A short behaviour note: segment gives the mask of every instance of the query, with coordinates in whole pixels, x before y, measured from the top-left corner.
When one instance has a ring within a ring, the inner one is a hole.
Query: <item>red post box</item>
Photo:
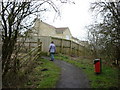
[[[101,72],[101,60],[99,59],[95,59],[94,62],[95,73],[98,74],[102,73]]]

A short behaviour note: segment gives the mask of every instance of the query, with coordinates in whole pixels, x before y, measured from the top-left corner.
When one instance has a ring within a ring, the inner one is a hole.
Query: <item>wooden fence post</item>
[[[80,43],[78,46],[78,57],[80,54]]]
[[[72,40],[70,40],[70,55],[72,55]]]
[[[30,52],[31,44],[31,42],[29,42],[29,47],[28,51]],[[32,56],[31,57],[31,53],[29,53],[29,60],[31,60]]]
[[[63,39],[61,39],[61,48],[60,53],[63,53]]]
[[[28,52],[30,50],[31,44],[29,41],[29,48]]]
[[[43,52],[48,52],[49,47],[48,47],[51,41],[54,41],[56,45],[56,52],[57,50],[59,54],[60,53],[65,54],[65,53],[69,55],[81,56],[79,55],[81,55],[80,51],[81,53],[81,45],[71,40],[67,40],[60,38],[48,36],[49,37],[45,36],[40,38],[41,41],[38,40],[38,46],[40,43],[39,42],[43,41],[42,42],[42,48],[41,48]]]
[[[42,45],[42,41],[41,43],[39,38],[37,44],[38,42],[38,52],[41,52]]]
[[[40,51],[42,51],[42,42],[40,42]]]
[[[40,40],[39,38],[37,43],[38,43],[39,46],[40,44]]]
[[[78,43],[77,55],[78,57],[79,55],[79,45]]]

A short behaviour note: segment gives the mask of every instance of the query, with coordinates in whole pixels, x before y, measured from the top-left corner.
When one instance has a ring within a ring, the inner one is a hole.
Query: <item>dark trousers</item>
[[[54,53],[50,52],[50,56],[52,61],[54,60]]]

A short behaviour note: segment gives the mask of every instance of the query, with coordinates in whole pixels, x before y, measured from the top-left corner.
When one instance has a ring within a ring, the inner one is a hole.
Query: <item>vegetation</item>
[[[27,83],[23,86],[26,88],[55,88],[57,82],[59,78],[60,72],[60,68],[59,68],[52,62],[48,60],[39,58],[37,62],[38,64],[32,71],[28,76],[28,78]]]
[[[8,82],[12,82],[8,84],[10,85],[9,88],[55,88],[57,82],[60,76],[60,68],[57,66],[52,62],[48,60],[44,59],[43,59],[39,57],[36,61],[33,61],[35,62],[30,65],[32,66],[28,68],[30,69],[26,69],[28,70],[26,73],[22,72],[17,73],[16,75],[13,73],[8,73],[10,76],[5,79],[7,79],[7,83],[4,83],[4,85],[8,83]],[[3,88],[7,88],[9,87],[3,86]]]
[[[0,15],[0,26],[2,26],[2,28],[0,27],[2,35],[2,44],[3,42],[2,49],[2,72],[3,88],[6,87],[21,87],[21,82],[23,87],[38,88],[54,88],[59,76],[59,73],[60,69],[51,62],[43,59],[40,59],[40,51],[41,50],[33,48],[38,52],[34,52],[34,54],[31,54],[31,50],[28,50],[27,55],[28,53],[30,58],[28,58],[22,59],[18,58],[20,53],[25,54],[22,52],[20,52],[20,48],[21,48],[25,49],[20,45],[17,46],[17,40],[19,40],[19,37],[26,38],[26,34],[22,34],[32,26],[34,22],[36,17],[37,17],[39,17],[40,13],[44,11],[47,11],[47,8],[42,5],[46,4],[59,14],[60,14],[59,10],[56,4],[51,0],[41,0],[39,3],[35,1],[27,2],[16,2],[20,0],[18,0],[12,1],[14,2],[9,2],[9,0],[6,0],[4,3],[3,0],[0,3],[1,8]],[[102,13],[102,20],[101,22],[97,22],[93,25],[91,25],[87,27],[89,32],[88,36],[90,45],[84,48],[86,55],[94,56],[94,58],[104,58],[102,65],[102,73],[99,75],[95,75],[94,72],[93,61],[89,59],[81,59],[83,58],[71,60],[74,58],[70,58],[62,55],[55,57],[73,64],[78,67],[83,69],[83,70],[88,76],[92,87],[97,88],[103,87],[107,88],[112,87],[118,87],[118,69],[112,66],[108,66],[106,62],[110,62],[114,60],[117,60],[117,65],[120,58],[120,29],[120,10],[119,12],[120,6],[120,2],[97,2],[92,4],[91,10],[96,11],[98,11],[98,15]],[[70,2],[70,0],[57,0],[57,4]],[[31,16],[35,17],[32,21],[28,23],[29,20],[34,17]],[[21,62],[25,62],[27,61],[28,62],[23,64],[25,65],[21,65]],[[27,84],[23,84],[27,82]]]
[[[34,21],[35,18],[32,20],[31,18],[36,17],[37,14],[38,16],[40,12],[46,11],[46,8],[42,8],[42,5],[46,3],[47,3],[54,8],[54,11],[55,9],[57,13],[58,11],[58,9],[57,9],[55,4],[50,0],[48,1],[44,0],[41,2],[36,3],[31,1],[32,2],[23,2],[24,0],[19,2],[19,1],[15,0],[17,1],[9,2],[9,0],[6,1],[4,2],[5,1],[0,2],[1,7],[0,16],[1,23],[0,24],[2,27],[2,43],[3,41],[2,50],[2,73],[3,79],[4,77],[10,69],[10,68],[14,69],[15,66],[13,65],[17,65],[18,60],[17,62],[16,58],[17,56],[17,52],[20,52],[18,51],[16,52],[15,46],[17,42],[17,39],[22,35],[20,34],[24,32],[24,31],[28,29],[33,25]],[[14,53],[15,57],[13,59],[12,56]],[[13,70],[16,72],[18,71]],[[31,21],[29,20],[31,19]],[[27,22],[28,21],[30,22]]]
[[[2,39],[2,70],[3,86],[10,87],[12,82],[9,81],[10,78],[8,77],[6,77],[10,75],[10,73],[17,75],[19,75],[15,77],[18,78],[19,78],[20,69],[25,67],[20,67],[20,59],[18,59],[18,54],[21,53],[20,50],[20,48],[23,48],[22,45],[18,45],[17,47],[17,42],[21,40],[23,43],[24,45],[23,38],[27,37],[26,34],[27,33],[23,34],[25,31],[29,30],[34,23],[36,17],[42,18],[38,16],[44,12],[49,11],[48,8],[55,11],[58,15],[60,14],[59,10],[57,6],[59,4],[70,2],[71,1],[64,0],[60,1],[62,0],[55,1],[58,3],[55,3],[51,0],[32,1],[24,2],[24,0],[19,1],[19,0],[12,1],[6,0],[7,1],[2,0],[0,3],[1,8],[0,13],[0,28],[1,32],[0,35]],[[43,6],[46,5],[47,5],[47,7]],[[26,39],[24,39],[25,42]]]
[[[59,59],[65,61],[72,64],[81,69],[82,69],[87,76],[89,80],[90,84],[92,88],[117,88],[119,87],[119,83],[118,79],[119,80],[118,76],[120,72],[119,69],[113,66],[106,65],[105,63],[102,63],[102,70],[101,74],[97,75],[96,73],[95,75],[94,68],[93,60],[82,58],[75,58],[60,54],[61,55],[58,55],[54,58]]]
[[[108,62],[110,62],[110,60],[115,61],[116,59],[117,63],[115,64],[118,64],[118,62],[120,59],[120,54],[119,56],[120,50],[120,46],[119,48],[120,44],[120,14],[119,10],[120,8],[120,4],[119,0],[118,2],[107,2],[103,1],[105,2],[96,2],[91,4],[91,10],[93,13],[95,17],[95,23],[91,25],[90,25],[87,27],[88,31],[88,39],[90,44],[89,48],[89,52],[90,50],[94,56],[94,58],[98,58],[103,57],[101,58],[107,59]]]

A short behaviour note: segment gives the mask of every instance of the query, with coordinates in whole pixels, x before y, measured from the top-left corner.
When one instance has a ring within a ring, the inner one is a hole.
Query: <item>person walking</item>
[[[56,47],[53,41],[52,41],[50,45],[49,44],[49,49],[51,60],[49,61],[53,61],[54,60],[54,56],[56,49]]]

